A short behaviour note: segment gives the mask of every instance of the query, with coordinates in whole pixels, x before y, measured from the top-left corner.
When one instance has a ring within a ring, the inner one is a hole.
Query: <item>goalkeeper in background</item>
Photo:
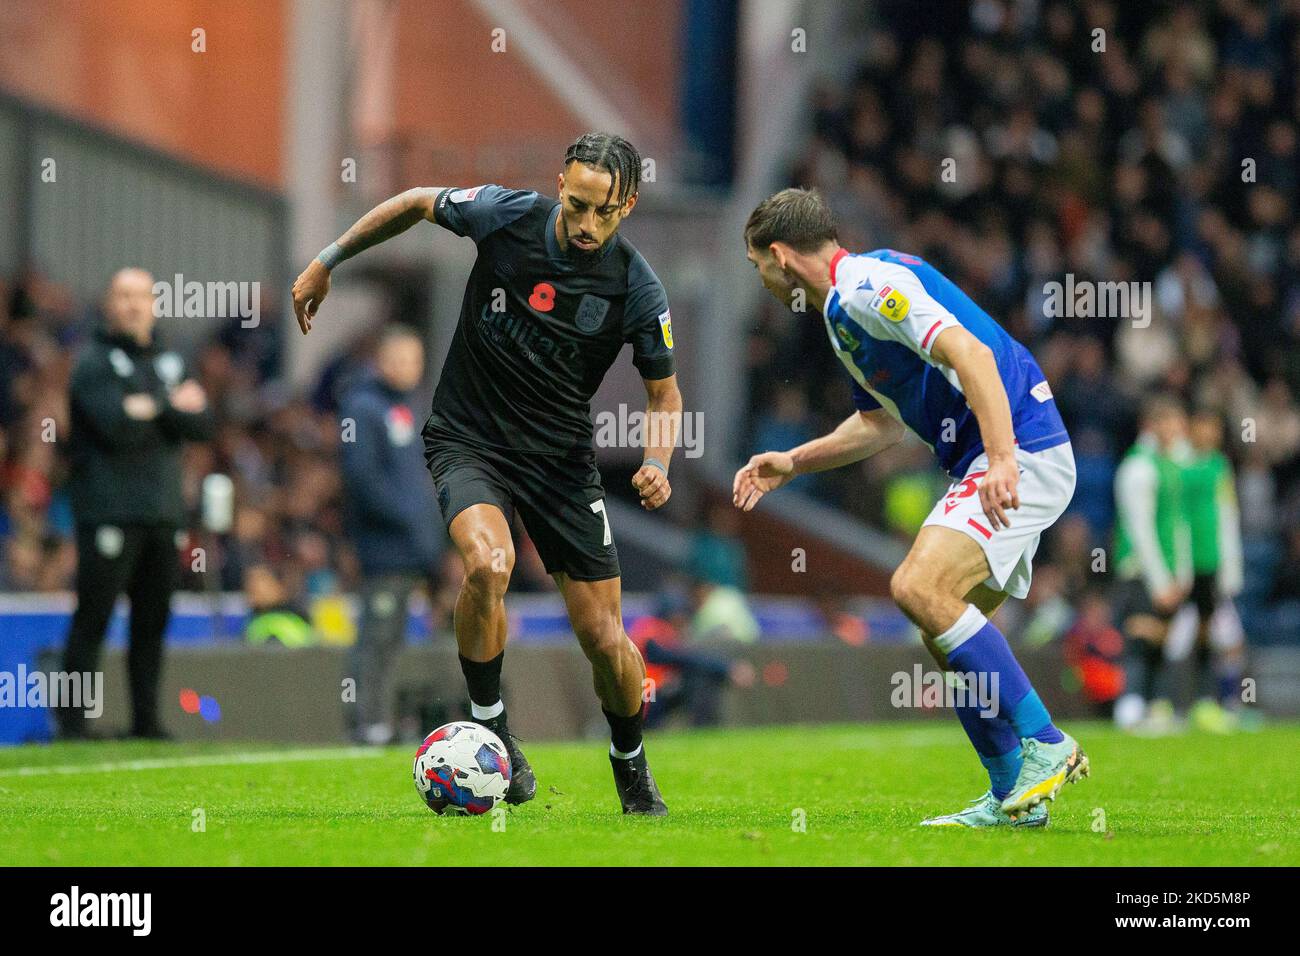
[[[1190,535],[1193,574],[1190,601],[1171,623],[1166,658],[1180,660],[1191,650],[1193,665],[1192,701],[1188,713],[1193,724],[1204,731],[1226,733],[1236,728],[1236,713],[1233,707],[1238,697],[1243,664],[1243,632],[1233,599],[1241,590],[1243,577],[1242,543],[1233,469],[1222,449],[1224,431],[1222,418],[1216,411],[1201,409],[1192,416],[1190,430],[1191,446],[1181,474],[1184,507]]]

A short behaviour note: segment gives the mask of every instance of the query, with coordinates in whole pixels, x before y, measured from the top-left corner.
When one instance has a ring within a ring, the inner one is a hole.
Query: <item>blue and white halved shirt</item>
[[[960,478],[984,449],[975,415],[968,405],[956,372],[933,358],[930,351],[942,330],[956,325],[964,328],[992,350],[1009,401],[1015,438],[1020,449],[1034,453],[1069,441],[1046,378],[1030,353],[952,282],[919,257],[884,249],[854,256],[840,249],[830,265],[831,289],[824,306],[826,327],[832,346],[854,380],[852,392],[855,406],[862,411],[884,408],[932,448],[941,466],[954,478]]]

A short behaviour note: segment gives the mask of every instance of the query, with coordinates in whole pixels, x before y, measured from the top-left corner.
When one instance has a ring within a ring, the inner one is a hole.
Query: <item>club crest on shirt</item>
[[[609,309],[609,301],[590,294],[585,294],[580,301],[575,316],[575,324],[580,331],[587,333],[596,332],[602,325]]]
[[[390,442],[393,446],[402,447],[410,444],[414,436],[414,419],[411,410],[406,405],[395,405],[390,408],[384,417]]]
[[[167,385],[173,387],[179,384],[183,370],[183,362],[177,353],[170,351],[159,354],[154,361],[154,367],[160,379]]]
[[[860,343],[858,339],[841,323],[836,323],[835,328],[836,335],[844,346],[851,351],[856,349]]]
[[[134,371],[134,363],[122,348],[113,348],[109,353],[109,360],[116,374],[120,377],[125,378],[130,376]]]
[[[100,555],[107,559],[114,559],[121,555],[124,545],[124,533],[121,528],[109,525],[101,525],[96,530],[96,548]]]

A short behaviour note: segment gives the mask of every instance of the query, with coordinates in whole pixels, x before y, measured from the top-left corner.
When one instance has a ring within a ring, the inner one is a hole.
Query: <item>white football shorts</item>
[[[927,517],[922,526],[941,525],[968,535],[984,550],[992,573],[984,583],[990,588],[1020,599],[1028,595],[1032,574],[1032,562],[1043,532],[1054,523],[1065,510],[1073,495],[1076,479],[1075,463],[1069,442],[1036,452],[1026,452],[1016,447],[1015,454],[1020,470],[1019,494],[1020,508],[1006,511],[1011,527],[993,530],[980,504],[978,489],[988,465],[987,454],[982,454],[972,461],[963,479],[953,484]]]

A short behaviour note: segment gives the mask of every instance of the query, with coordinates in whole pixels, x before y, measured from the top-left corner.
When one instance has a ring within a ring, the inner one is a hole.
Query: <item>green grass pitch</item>
[[[1158,740],[1128,738],[1101,724],[1069,724],[1093,759],[1094,777],[1063,790],[1046,831],[922,830],[915,825],[925,815],[957,809],[984,788],[984,775],[955,722],[762,728],[650,735],[649,754],[672,814],[664,820],[621,817],[602,743],[524,743],[540,780],[538,798],[499,819],[436,817],[419,801],[410,776],[413,749],[292,751],[253,745],[110,743],[0,749],[0,861],[9,865],[997,865],[1295,865],[1300,862],[1293,764],[1300,747],[1300,725],[1275,725],[1255,733],[1220,738],[1194,734]]]

